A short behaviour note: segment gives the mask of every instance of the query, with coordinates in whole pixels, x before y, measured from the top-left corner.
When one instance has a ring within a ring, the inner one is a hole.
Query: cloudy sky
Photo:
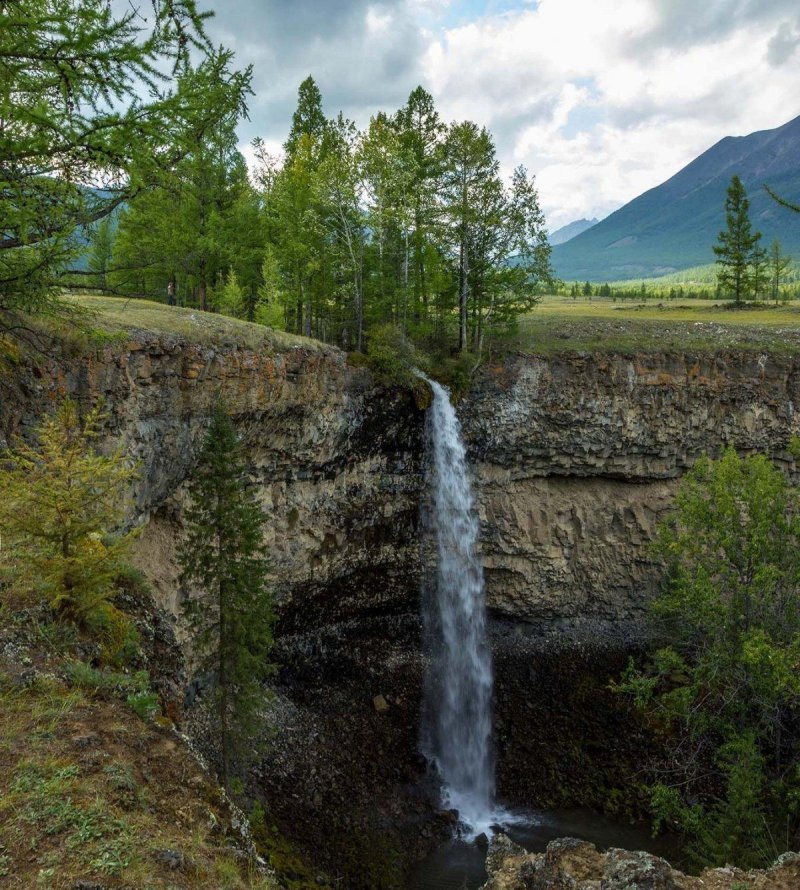
[[[363,126],[377,110],[395,111],[418,83],[430,90],[445,121],[469,118],[492,129],[505,171],[522,162],[536,174],[541,199],[551,230],[578,217],[603,216],[674,173],[720,138],[775,127],[800,114],[800,5],[797,0],[337,0],[216,0],[217,16],[208,30],[213,39],[234,48],[240,65],[253,63],[255,94],[250,103],[250,121],[240,126],[243,146],[258,134],[276,149],[285,138],[300,81],[311,73],[320,87],[328,115],[342,110]]]

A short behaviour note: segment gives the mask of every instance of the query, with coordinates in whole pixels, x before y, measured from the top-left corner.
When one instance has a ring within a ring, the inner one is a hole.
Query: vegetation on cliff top
[[[0,327],[15,327],[20,312],[51,313],[59,311],[58,289],[80,249],[80,234],[126,202],[149,192],[157,181],[164,188],[175,182],[175,167],[229,120],[245,113],[251,71],[235,71],[230,51],[213,48],[203,32],[209,13],[198,10],[195,0],[152,2],[148,13],[95,0],[18,0],[1,4],[0,52],[3,62],[0,84],[0,175],[3,185],[0,201]]]

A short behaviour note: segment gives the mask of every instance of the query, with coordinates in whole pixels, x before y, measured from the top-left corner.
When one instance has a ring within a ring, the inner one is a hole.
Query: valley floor
[[[750,304],[740,309],[729,303],[704,300],[669,300],[652,298],[635,302],[600,298],[545,296],[533,311],[522,319],[515,345],[523,351],[548,354],[572,350],[589,351],[613,350],[630,352],[744,349],[796,352],[800,350],[800,304],[793,302],[776,306],[766,303]]]

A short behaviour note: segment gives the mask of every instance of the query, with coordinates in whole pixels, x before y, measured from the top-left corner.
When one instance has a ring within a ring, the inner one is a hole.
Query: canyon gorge
[[[192,591],[181,587],[177,555],[188,478],[216,402],[228,411],[245,446],[249,479],[265,512],[277,613],[273,691],[264,708],[264,752],[247,789],[263,801],[277,827],[320,868],[348,875],[363,872],[363,887],[389,886],[452,829],[452,815],[439,811],[427,765],[418,753],[420,693],[426,658],[420,644],[419,600],[424,558],[420,545],[420,503],[424,496],[424,422],[431,395],[423,384],[412,389],[382,386],[335,348],[288,336],[256,349],[235,342],[199,343],[177,335],[136,332],[122,341],[52,357],[21,358],[0,389],[0,446],[29,431],[56,399],[69,394],[84,406],[101,401],[106,412],[102,449],[123,448],[139,465],[127,516],[138,531],[134,562],[148,577],[157,607],[169,616],[182,662],[180,707],[186,730],[213,753],[214,730],[198,705],[203,680],[192,675],[192,645],[179,605]],[[648,549],[657,522],[670,507],[680,477],[702,453],[717,455],[725,447],[766,453],[796,477],[791,439],[800,433],[800,357],[785,352],[579,353],[566,351],[545,355],[510,355],[479,368],[457,405],[473,477],[495,673],[495,724],[498,796],[514,806],[591,806],[628,815],[624,787],[649,738],[607,683],[648,640],[647,607],[661,580],[661,568]]]

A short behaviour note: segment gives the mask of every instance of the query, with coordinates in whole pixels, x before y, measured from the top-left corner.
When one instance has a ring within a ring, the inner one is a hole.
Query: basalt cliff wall
[[[659,584],[660,570],[648,549],[656,523],[672,503],[678,480],[703,452],[716,457],[727,445],[743,452],[764,451],[793,474],[797,468],[789,450],[792,438],[800,432],[800,356],[721,351],[715,354],[560,355],[544,358],[525,356],[487,367],[460,409],[476,475],[489,606],[497,616],[578,635],[640,631],[646,605]]]
[[[177,552],[182,536],[188,480],[216,403],[232,416],[242,441],[250,481],[266,513],[277,619],[274,659],[280,666],[265,722],[270,725],[266,760],[252,770],[248,790],[264,800],[274,824],[315,862],[353,887],[399,886],[401,872],[451,829],[417,751],[422,673],[418,611],[421,565],[418,518],[424,491],[424,408],[411,392],[377,385],[367,370],[350,366],[343,352],[308,341],[286,338],[258,351],[236,343],[199,344],[174,335],[133,332],[128,341],[77,355],[31,359],[0,369],[0,448],[16,434],[29,435],[40,416],[67,394],[86,406],[102,401],[106,412],[101,448],[121,447],[139,463],[127,519],[139,529],[133,558],[150,579],[158,604],[172,616],[191,668],[191,640],[182,626],[180,602],[193,591],[181,589]],[[627,652],[646,638],[645,607],[659,584],[660,570],[647,549],[659,517],[670,507],[680,477],[704,451],[714,455],[729,444],[743,451],[765,451],[795,474],[791,437],[800,434],[800,355],[739,352],[692,355],[564,354],[546,357],[514,356],[481,369],[459,407],[475,481],[495,665],[495,717],[499,794],[513,804],[604,806],[640,763],[650,739],[608,688],[608,679],[623,667]],[[186,712],[190,730],[214,756],[214,720],[204,722],[202,702]]]
[[[418,586],[416,533],[421,466],[423,414],[409,393],[376,388],[367,371],[349,367],[342,352],[304,339],[258,352],[235,345],[200,345],[180,337],[136,333],[125,346],[111,346],[78,356],[43,359],[5,371],[0,392],[0,446],[15,434],[27,434],[41,415],[66,395],[86,407],[101,402],[105,412],[103,448],[121,447],[139,466],[129,509],[129,522],[139,527],[134,558],[155,586],[161,604],[178,617],[180,592],[176,549],[181,537],[187,478],[195,464],[215,404],[231,415],[243,444],[249,479],[268,517],[266,530],[281,621],[286,629],[332,624],[360,615],[409,609],[408,597]]]
[[[200,345],[175,336],[136,333],[126,345],[109,346],[82,356],[44,360],[4,370],[0,399],[0,442],[27,431],[60,396],[71,395],[85,405],[101,400],[107,412],[105,448],[121,445],[140,465],[129,516],[141,529],[135,552],[166,608],[178,613],[177,554],[186,484],[214,406],[218,401],[233,418],[244,444],[250,478],[265,509],[282,628],[288,633],[388,615],[416,614],[420,567],[417,520],[422,489],[424,412],[411,393],[376,386],[366,370],[350,367],[341,351],[301,339],[258,352],[235,345]],[[713,354],[562,354],[548,357],[516,356],[481,370],[459,408],[475,477],[490,609],[500,619],[577,633],[593,627],[638,626],[660,573],[647,548],[656,522],[670,505],[679,477],[703,453],[717,454],[726,446],[768,453],[793,473],[797,468],[789,450],[792,436],[800,434],[800,355],[720,352]]]

